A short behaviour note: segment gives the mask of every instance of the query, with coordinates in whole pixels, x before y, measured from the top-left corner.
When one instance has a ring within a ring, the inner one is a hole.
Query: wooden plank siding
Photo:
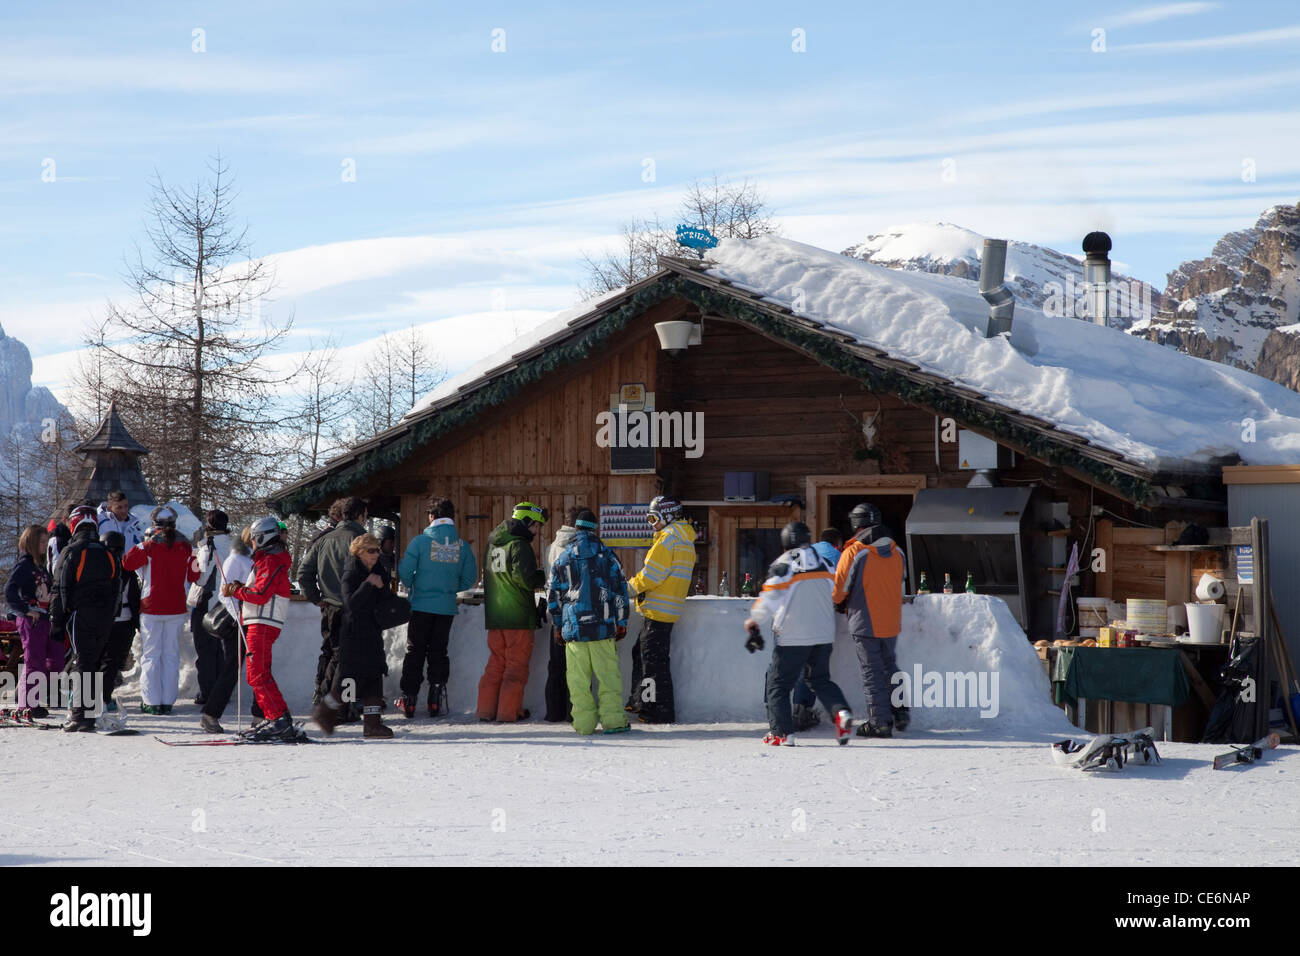
[[[487,534],[524,497],[551,509],[553,519],[539,536],[539,553],[548,545],[566,507],[580,502],[596,509],[602,503],[645,502],[662,490],[687,500],[716,502],[723,498],[723,474],[728,471],[769,471],[771,495],[806,495],[808,475],[910,475],[913,487],[962,487],[972,475],[959,467],[957,442],[937,442],[935,413],[863,384],[742,323],[708,316],[701,343],[674,357],[660,351],[654,323],[699,315],[694,304],[671,297],[633,320],[604,350],[522,389],[513,399],[411,455],[401,466],[376,476],[360,493],[401,506],[401,541],[406,542],[424,526],[424,501],[429,494],[446,494],[456,503],[458,527],[480,557]],[[596,445],[596,417],[623,384],[640,382],[655,394],[657,412],[703,413],[703,457],[687,459],[683,448],[659,450],[656,475],[610,475],[609,450]],[[1059,469],[1018,454],[1014,467],[999,471],[1000,484],[1041,484],[1051,500],[1068,501],[1073,537],[1079,541],[1089,525],[1089,508],[1096,503],[1123,517],[1134,513],[1128,504]],[[876,413],[878,458],[861,458],[863,413]],[[710,584],[725,567],[717,534],[732,527],[711,522]],[[642,550],[620,552],[630,574],[640,567]]]

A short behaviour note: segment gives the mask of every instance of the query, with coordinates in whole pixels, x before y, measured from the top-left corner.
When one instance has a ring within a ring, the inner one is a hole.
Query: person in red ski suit
[[[289,739],[295,736],[292,719],[272,673],[272,645],[278,637],[285,622],[289,605],[291,557],[283,541],[278,520],[269,516],[252,524],[251,536],[256,547],[253,557],[254,579],[251,584],[228,582],[222,587],[222,595],[241,601],[241,617],[247,646],[246,675],[264,719],[249,732],[254,739],[265,740],[280,738]]]

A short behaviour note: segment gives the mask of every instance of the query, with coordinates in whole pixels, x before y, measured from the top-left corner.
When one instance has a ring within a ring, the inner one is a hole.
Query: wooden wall
[[[581,503],[596,511],[601,503],[648,502],[660,489],[657,475],[609,475],[610,451],[597,445],[596,414],[609,408],[609,400],[622,384],[640,382],[653,390],[660,351],[652,324],[680,316],[686,303],[671,300],[652,309],[623,332],[611,349],[525,388],[504,407],[480,417],[471,427],[459,429],[413,458],[387,480],[404,482],[416,477],[419,488],[401,494],[402,540],[407,542],[425,525],[424,502],[430,494],[445,494],[456,503],[458,530],[472,545],[480,561],[487,534],[506,517],[515,503],[527,499],[550,510],[552,518],[539,534],[539,555],[545,552],[568,507]],[[642,551],[617,550],[629,573],[639,568]]]
[[[663,490],[686,500],[717,502],[722,498],[724,471],[769,471],[771,495],[806,495],[808,475],[885,475],[907,480],[909,487],[964,487],[972,473],[959,469],[957,442],[936,441],[936,415],[888,393],[878,392],[742,324],[715,318],[706,320],[702,344],[673,357],[660,351],[653,327],[656,322],[699,315],[693,303],[671,298],[634,320],[601,352],[523,389],[512,401],[437,441],[393,471],[378,476],[362,494],[401,503],[401,541],[409,541],[425,523],[424,502],[430,493],[448,494],[456,503],[459,529],[481,556],[487,533],[501,521],[515,502],[526,498],[549,508],[554,518],[539,536],[544,550],[567,507],[579,502],[595,509],[602,503],[645,502]],[[704,413],[703,457],[687,460],[683,449],[661,449],[657,475],[609,475],[609,449],[597,446],[596,414],[606,409],[620,385],[640,382],[656,393],[656,410]],[[1090,510],[1096,505],[1124,518],[1136,513],[1127,503],[1060,469],[1017,455],[1015,466],[998,472],[1003,485],[1039,483],[1045,499],[1069,502],[1070,538],[1081,541],[1092,524]],[[876,411],[876,457],[863,457],[862,416]],[[644,552],[634,550],[619,554],[630,571],[639,567]],[[711,543],[710,581],[715,583],[722,557]],[[1154,580],[1135,580],[1129,594],[1155,590]],[[1087,573],[1079,593],[1090,593],[1091,575]]]

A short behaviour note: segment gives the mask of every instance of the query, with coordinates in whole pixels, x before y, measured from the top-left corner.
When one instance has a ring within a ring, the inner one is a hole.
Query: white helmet
[[[280,537],[282,529],[278,517],[268,516],[254,522],[250,530],[251,538],[257,548],[263,548]]]

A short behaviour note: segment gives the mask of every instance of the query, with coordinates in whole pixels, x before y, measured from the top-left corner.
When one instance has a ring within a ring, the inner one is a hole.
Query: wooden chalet
[[[1156,470],[841,333],[707,271],[707,262],[662,258],[659,273],[592,304],[480,374],[470,375],[392,428],[277,492],[270,503],[283,514],[320,515],[336,497],[355,493],[372,501],[372,513],[394,516],[403,542],[423,528],[427,495],[444,492],[456,502],[458,528],[481,555],[486,535],[520,499],[547,506],[557,519],[569,505],[644,504],[661,492],[678,496],[701,532],[698,587],[715,594],[724,571],[735,595],[745,573],[762,574],[784,523],[800,517],[816,532],[829,525],[847,531],[847,513],[859,500],[874,500],[901,543],[916,494],[924,489],[965,489],[975,473],[961,462],[961,439],[975,435],[1003,449],[992,483],[1003,488],[1033,489],[1021,529],[1026,631],[1051,638],[1068,540],[1095,542],[1111,534],[1109,521],[1162,527],[1170,521],[1223,525],[1226,508],[1220,467],[1191,461],[1167,462]],[[648,392],[657,411],[703,412],[703,454],[690,458],[683,448],[661,448],[633,463],[598,441],[597,414]],[[1148,548],[1144,543],[1110,558],[1107,593],[1165,597],[1164,557]],[[703,327],[699,343],[674,354],[661,349],[655,324],[681,319]],[[727,500],[724,484],[728,473],[766,475],[766,493],[751,501]],[[1096,593],[1084,553],[1082,593]],[[561,521],[553,519],[540,535],[543,550]],[[638,567],[642,553],[628,550],[625,565]],[[952,567],[959,590],[969,567]]]

